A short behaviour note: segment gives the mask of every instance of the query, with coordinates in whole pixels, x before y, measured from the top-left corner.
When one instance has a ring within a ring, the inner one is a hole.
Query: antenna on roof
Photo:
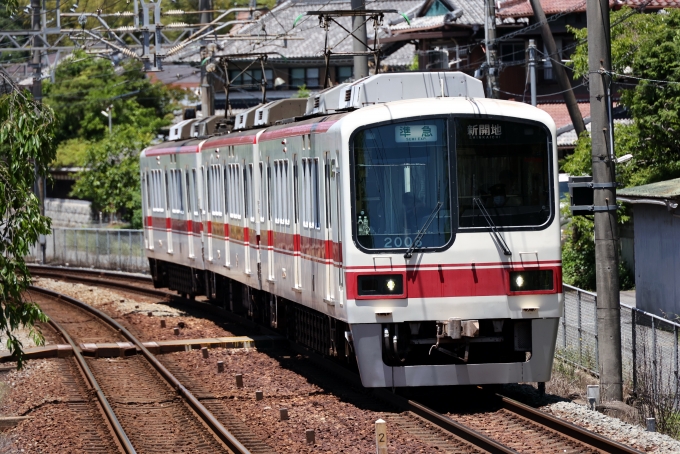
[[[329,11],[308,11],[305,15],[312,16],[317,16],[319,20],[319,25],[325,32],[324,56],[325,60],[324,88],[328,88],[330,80],[329,75],[329,68],[331,55],[357,56],[373,56],[375,64],[375,74],[379,73],[380,56],[381,50],[379,41],[378,28],[382,25],[385,13],[400,13],[396,10],[331,10]],[[333,48],[339,44],[329,48],[328,43],[328,32],[331,22],[337,25],[370,50],[358,52],[333,52]],[[355,35],[355,32],[370,21],[373,21],[374,34],[373,47],[369,46],[369,44]],[[350,31],[335,19],[339,17],[356,17],[361,16],[365,17],[364,21],[357,27]],[[293,26],[295,26],[302,15],[297,17]]]

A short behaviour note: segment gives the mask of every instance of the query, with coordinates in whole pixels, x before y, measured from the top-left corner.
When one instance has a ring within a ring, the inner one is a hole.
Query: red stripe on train
[[[406,271],[405,292],[405,297],[410,298],[478,297],[485,296],[532,294],[553,294],[562,292],[562,267],[548,266],[539,268],[543,270],[554,270],[554,289],[549,291],[518,292],[511,292],[509,285],[509,270],[535,270],[537,267],[487,268],[479,269],[475,267],[467,270],[419,269]],[[357,286],[357,279],[359,275],[374,274],[391,274],[389,273],[368,273],[346,272],[347,299],[365,298],[358,295]],[[400,274],[404,272],[397,272],[393,274]],[[371,299],[380,299],[379,296]]]

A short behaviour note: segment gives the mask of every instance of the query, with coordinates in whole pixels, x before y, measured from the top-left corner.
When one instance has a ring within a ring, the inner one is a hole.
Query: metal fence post
[[[653,380],[654,382],[652,387],[655,398],[657,393],[657,362],[656,358],[657,354],[657,343],[656,326],[655,317],[651,317],[652,341],[652,347],[653,351],[652,355],[653,375]]]
[[[594,332],[595,330],[595,362],[599,374],[599,341],[598,334],[597,311],[597,295],[595,295],[594,298],[594,316],[593,320],[595,320],[594,327],[595,327]]]
[[[632,359],[633,393],[637,393],[637,368],[636,337],[636,312],[635,308],[631,308],[631,322],[632,330],[631,334],[632,350]]]
[[[128,262],[127,264],[128,268],[128,272],[131,267],[132,257],[132,231],[128,229]]]
[[[85,248],[86,256],[85,263],[86,261],[86,266],[89,266],[89,234],[88,236],[89,230],[87,229],[86,228],[84,232],[85,240]]]
[[[143,239],[143,235],[138,235],[139,240],[139,244],[140,258],[138,263],[138,267],[141,268],[144,262],[144,250]]]
[[[99,242],[100,229],[96,229],[95,232],[95,243],[96,253],[95,257],[96,265],[98,268],[100,263],[99,259],[100,255]]]
[[[566,351],[567,343],[567,325],[566,321],[567,313],[567,300],[565,296],[565,301],[563,309],[563,322],[562,320],[563,326],[563,347]]]
[[[678,326],[674,324],[674,367],[675,389],[676,387],[675,394],[674,405],[677,410],[678,407],[678,393],[680,390],[679,376],[678,367]]]
[[[121,268],[121,241],[120,228],[117,232],[118,250],[118,269],[120,272]]]
[[[63,236],[62,255],[62,263],[66,263],[66,259],[65,255],[66,251],[66,231],[67,230],[63,229]]]
[[[74,230],[75,244],[75,258],[74,260],[77,265],[78,263],[78,230]]]
[[[581,296],[581,292],[577,290],[577,319],[578,341],[577,341],[579,356],[579,364],[583,366],[582,343],[582,331]]]

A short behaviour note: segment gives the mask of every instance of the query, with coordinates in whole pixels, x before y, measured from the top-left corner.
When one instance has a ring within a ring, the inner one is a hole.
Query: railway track
[[[538,452],[543,453],[640,453],[637,450],[594,433],[541,411],[500,395],[492,396],[493,408],[487,411],[464,415],[439,412],[421,403],[381,389],[367,391],[368,397],[354,396],[359,399],[377,399],[400,411],[387,421],[399,426],[403,430],[442,452],[461,453],[485,452],[498,453]],[[85,277],[80,277],[81,270],[45,269],[32,267],[34,275],[98,285],[157,296],[179,298],[171,293],[151,288],[149,279],[135,277],[136,285],[126,282],[124,274],[84,270]],[[291,344],[290,348],[297,353],[304,355],[325,372],[316,372],[317,380],[341,380],[356,388],[361,388],[359,379],[355,373],[298,345]],[[212,305],[197,302],[204,310],[249,326],[254,326],[251,321]],[[305,370],[305,376],[314,375],[315,371]],[[192,389],[200,389],[200,384],[192,383]],[[180,367],[172,367],[177,374],[181,375]],[[128,333],[124,336],[129,340],[133,337]],[[268,331],[260,326],[259,331]],[[246,433],[241,428],[241,437]],[[191,381],[189,376],[182,379]]]
[[[124,327],[107,315],[73,298],[45,289],[32,287],[31,291],[37,301],[50,317],[54,326],[71,345],[79,365],[94,390],[119,443],[126,453],[143,452],[221,452],[250,453],[248,449],[226,429],[204,405],[152,354]],[[140,354],[125,358],[84,358],[77,345],[84,342],[112,342],[127,341],[133,344]]]

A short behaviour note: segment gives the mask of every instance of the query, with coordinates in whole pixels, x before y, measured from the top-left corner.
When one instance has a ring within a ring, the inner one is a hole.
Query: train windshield
[[[443,119],[424,120],[389,124],[361,130],[354,136],[355,226],[357,242],[366,249],[406,249],[412,246],[418,233],[426,224],[432,213],[437,212],[415,247],[421,249],[443,247],[451,240],[451,217],[448,140],[447,122]],[[442,206],[436,211],[439,202]]]
[[[456,143],[459,213],[459,227],[487,227],[490,223],[484,212],[488,214],[495,225],[499,227],[522,226],[539,226],[545,224],[551,216],[550,151],[548,132],[542,125],[487,119],[456,119]]]

